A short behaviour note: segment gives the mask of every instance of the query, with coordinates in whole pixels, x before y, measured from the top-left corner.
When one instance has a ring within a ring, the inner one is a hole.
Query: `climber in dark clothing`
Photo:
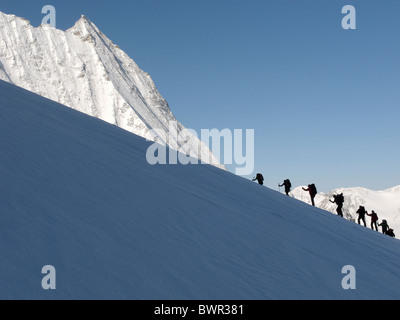
[[[383,234],[387,234],[388,230],[389,230],[389,226],[386,220],[383,220],[381,224],[378,225],[382,227],[382,232]]]
[[[395,238],[394,230],[393,229],[389,229],[386,234],[387,235],[391,237]]]
[[[373,210],[371,214],[368,214],[368,211],[366,214],[371,217],[371,229],[374,230],[378,231],[377,221],[379,220],[378,216]]]
[[[318,192],[317,191],[315,184],[310,184],[307,189],[303,188],[304,191],[308,191],[310,195],[311,199],[312,205],[315,206],[315,200],[314,200]]]
[[[264,183],[264,178],[262,174],[258,173],[255,178],[254,177],[252,181],[256,181],[257,180],[260,185],[263,185]]]
[[[292,185],[290,180],[288,179],[286,179],[281,186],[280,184],[279,187],[283,187],[284,185],[285,189],[285,192],[288,197],[291,190]]]
[[[365,207],[361,206],[360,206],[357,212],[357,213],[359,216],[358,220],[358,224],[362,225],[361,224],[361,221],[363,221],[365,228],[366,226],[365,215],[367,214],[367,210],[366,212]]]
[[[339,195],[334,195],[334,200],[328,200],[332,203],[338,204],[337,205],[337,212],[339,216],[343,217],[343,213],[344,197],[343,193]]]

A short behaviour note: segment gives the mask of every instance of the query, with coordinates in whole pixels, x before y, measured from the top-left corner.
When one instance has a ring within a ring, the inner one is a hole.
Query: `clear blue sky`
[[[0,1],[0,11],[26,17],[36,27],[42,20],[41,8],[48,3],[57,8],[57,27],[64,30],[72,26],[84,13],[112,40],[128,53],[142,69],[150,73],[162,95],[167,99],[174,114],[186,126],[199,131],[203,128],[255,129],[256,141],[256,171],[264,174],[268,186],[277,189],[277,184],[290,177],[295,186],[315,182],[321,191],[328,191],[334,188],[360,186],[376,189],[383,189],[400,184],[400,127],[400,0],[259,0],[198,0],[62,1]],[[349,4],[357,8],[357,30],[344,31],[341,26],[342,7]]]

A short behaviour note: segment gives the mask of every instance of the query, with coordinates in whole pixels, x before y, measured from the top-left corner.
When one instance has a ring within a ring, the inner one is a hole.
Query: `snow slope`
[[[64,32],[45,25],[35,28],[26,19],[0,13],[0,79],[9,82],[67,106],[108,122],[140,136],[154,140],[151,129],[158,129],[171,135],[161,135],[162,139],[172,148],[222,168],[220,164],[211,151],[192,134],[186,132],[184,127],[174,117],[167,103],[157,90],[149,74],[141,70],[131,58],[103,34],[85,15],[70,29]]]
[[[146,162],[145,153],[150,143],[121,129],[4,82],[0,81],[0,299],[275,299],[400,299],[400,242],[325,212],[209,165],[183,165],[151,166]],[[44,265],[53,265],[57,272],[57,290],[43,291],[41,270]],[[353,265],[357,272],[357,290],[344,291],[341,284],[344,276],[341,272],[344,265]]]
[[[369,213],[373,210],[377,213],[381,221],[384,219],[388,221],[390,227],[394,229],[397,236],[400,236],[400,186],[381,191],[375,191],[364,188],[342,188],[336,189],[328,193],[319,193],[316,198],[316,205],[320,208],[336,214],[336,205],[328,201],[333,199],[333,195],[344,193],[345,198],[344,209],[344,214],[347,219],[356,219],[359,217],[356,213],[360,205],[365,206],[365,207]],[[309,204],[311,203],[308,193],[303,191],[301,186],[292,190],[292,196]],[[368,226],[370,228],[370,218],[366,218]]]

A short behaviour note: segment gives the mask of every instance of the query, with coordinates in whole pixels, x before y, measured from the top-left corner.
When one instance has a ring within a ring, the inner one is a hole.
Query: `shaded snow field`
[[[400,299],[400,242],[308,205],[214,167],[206,165],[148,165],[145,155],[150,143],[121,129],[1,81],[0,88],[0,299]],[[57,290],[43,290],[41,269],[48,264],[56,267]],[[343,290],[341,269],[348,264],[356,268],[356,290]]]

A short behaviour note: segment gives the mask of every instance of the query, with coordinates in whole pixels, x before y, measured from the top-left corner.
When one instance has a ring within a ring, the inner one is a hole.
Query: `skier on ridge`
[[[359,223],[361,226],[361,221],[363,221],[365,228],[366,226],[365,215],[367,214],[367,210],[366,212],[365,207],[362,206],[361,205],[356,213],[359,215],[358,221],[358,225]]]
[[[287,179],[285,180],[284,181],[282,185],[278,184],[280,185],[277,186],[282,187],[284,186],[285,188],[285,192],[288,197],[291,190],[292,185],[290,180],[288,179]]]
[[[372,211],[370,215],[368,212],[366,214],[371,217],[371,229],[374,230],[378,231],[378,227],[377,222],[379,219],[377,214],[373,211]]]
[[[394,230],[393,229],[389,229],[386,234],[387,235],[391,237],[395,238]]]
[[[318,192],[317,193],[317,189],[315,185],[316,184],[310,184],[307,189],[303,188],[301,188],[305,191],[308,191],[310,195],[312,204],[315,208],[315,200],[314,200]]]
[[[343,212],[344,196],[342,192],[340,195],[334,195],[334,200],[328,200],[332,203],[338,204],[337,205],[337,212],[339,216],[343,217]]]
[[[382,232],[383,234],[387,234],[388,230],[389,230],[389,226],[387,222],[387,220],[383,220],[381,224],[378,225],[382,227]]]
[[[262,174],[261,173],[257,173],[256,177],[252,179],[252,181],[256,181],[257,180],[260,185],[263,185],[264,183],[264,178]]]

